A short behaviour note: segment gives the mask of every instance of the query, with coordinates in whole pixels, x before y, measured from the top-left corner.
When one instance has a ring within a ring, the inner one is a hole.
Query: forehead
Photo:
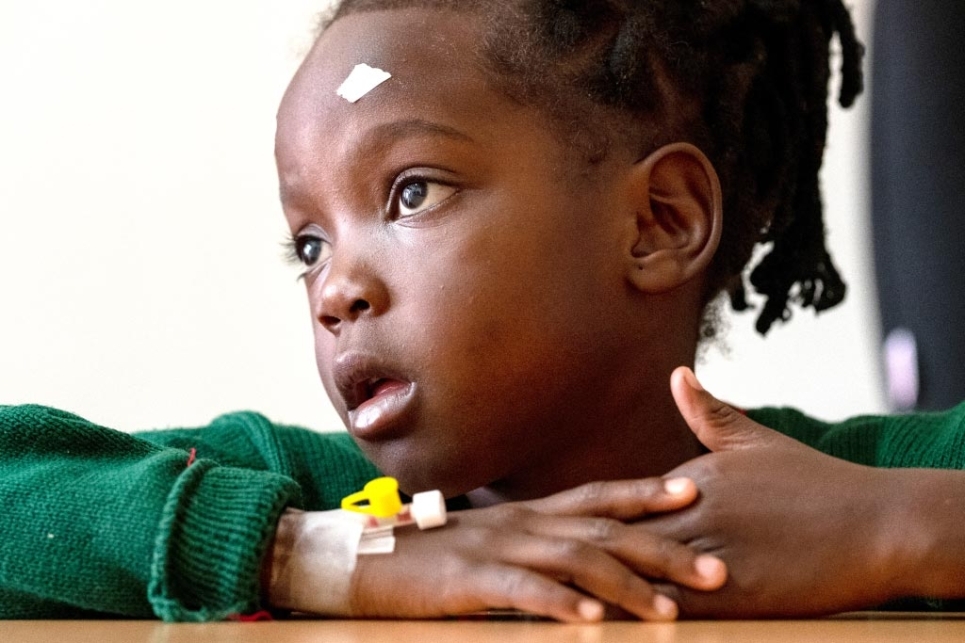
[[[505,121],[509,100],[493,88],[483,68],[477,20],[472,15],[446,10],[401,9],[352,14],[335,21],[319,38],[289,86],[278,113],[277,156],[284,183],[298,175],[298,159],[317,155],[322,146],[329,152],[349,154],[357,146],[357,138],[380,124],[420,120],[463,131],[474,137],[496,136],[498,127],[493,118],[497,114]],[[336,95],[336,90],[356,66],[363,63],[389,72],[393,76],[354,104]]]
[[[477,19],[471,14],[452,10],[411,7],[410,8],[367,11],[350,14],[334,22],[321,34],[307,60],[314,76],[320,78],[319,69],[311,63],[322,62],[330,80],[341,81],[358,62],[365,62],[371,66],[390,65],[403,66],[400,72],[407,82],[418,82],[418,75],[411,72],[432,71],[430,75],[444,78],[461,76],[474,67],[478,57]]]

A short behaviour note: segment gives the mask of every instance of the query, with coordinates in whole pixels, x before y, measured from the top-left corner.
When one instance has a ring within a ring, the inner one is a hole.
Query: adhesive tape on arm
[[[357,561],[359,544],[364,526],[357,518],[340,510],[320,512],[302,512],[287,510],[279,527],[288,530],[286,537],[287,547],[279,563],[272,571],[272,603],[277,607],[329,615],[347,615],[351,613],[350,596],[352,579]]]
[[[428,529],[442,526],[446,524],[447,519],[445,502],[442,493],[436,490],[413,494],[411,505],[411,513],[419,529]]]

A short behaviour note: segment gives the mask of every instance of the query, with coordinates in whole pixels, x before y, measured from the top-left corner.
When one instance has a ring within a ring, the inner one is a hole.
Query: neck
[[[572,433],[568,444],[547,454],[539,454],[532,458],[525,471],[469,493],[470,500],[475,507],[541,497],[593,481],[642,478],[664,475],[684,462],[703,454],[705,450],[687,426],[676,407],[669,391],[669,374],[677,364],[692,365],[692,358],[675,364],[651,375],[651,380],[637,372],[638,379],[624,378],[613,382],[607,399],[580,423],[580,430]],[[647,386],[647,382],[662,381],[663,386]]]
[[[614,342],[602,337],[595,348],[584,372],[572,374],[572,402],[567,409],[548,409],[546,415],[554,418],[552,425],[541,428],[546,436],[540,447],[522,455],[525,463],[508,476],[467,494],[474,506],[538,498],[594,481],[629,479],[663,476],[681,464],[706,452],[689,428],[676,407],[670,391],[670,373],[680,365],[694,366],[700,318],[692,312],[700,309],[700,293],[698,284],[678,292],[642,300],[642,306],[628,308],[628,314],[617,320]]]

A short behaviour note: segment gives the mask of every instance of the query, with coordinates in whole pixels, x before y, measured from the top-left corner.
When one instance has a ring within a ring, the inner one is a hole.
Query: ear
[[[661,147],[635,165],[632,172],[632,194],[635,201],[635,240],[631,249],[629,279],[638,290],[649,293],[657,293],[669,291],[703,273],[710,263],[719,243],[722,224],[722,200],[719,179],[709,159],[693,144],[678,142]]]

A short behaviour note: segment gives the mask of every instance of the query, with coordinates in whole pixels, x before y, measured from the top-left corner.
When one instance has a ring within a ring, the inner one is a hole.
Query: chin
[[[423,491],[438,490],[447,498],[459,496],[482,485],[470,482],[474,477],[463,465],[456,466],[450,461],[430,461],[424,457],[393,457],[386,453],[387,444],[373,450],[363,448],[382,473],[398,480],[400,490],[409,496]]]

